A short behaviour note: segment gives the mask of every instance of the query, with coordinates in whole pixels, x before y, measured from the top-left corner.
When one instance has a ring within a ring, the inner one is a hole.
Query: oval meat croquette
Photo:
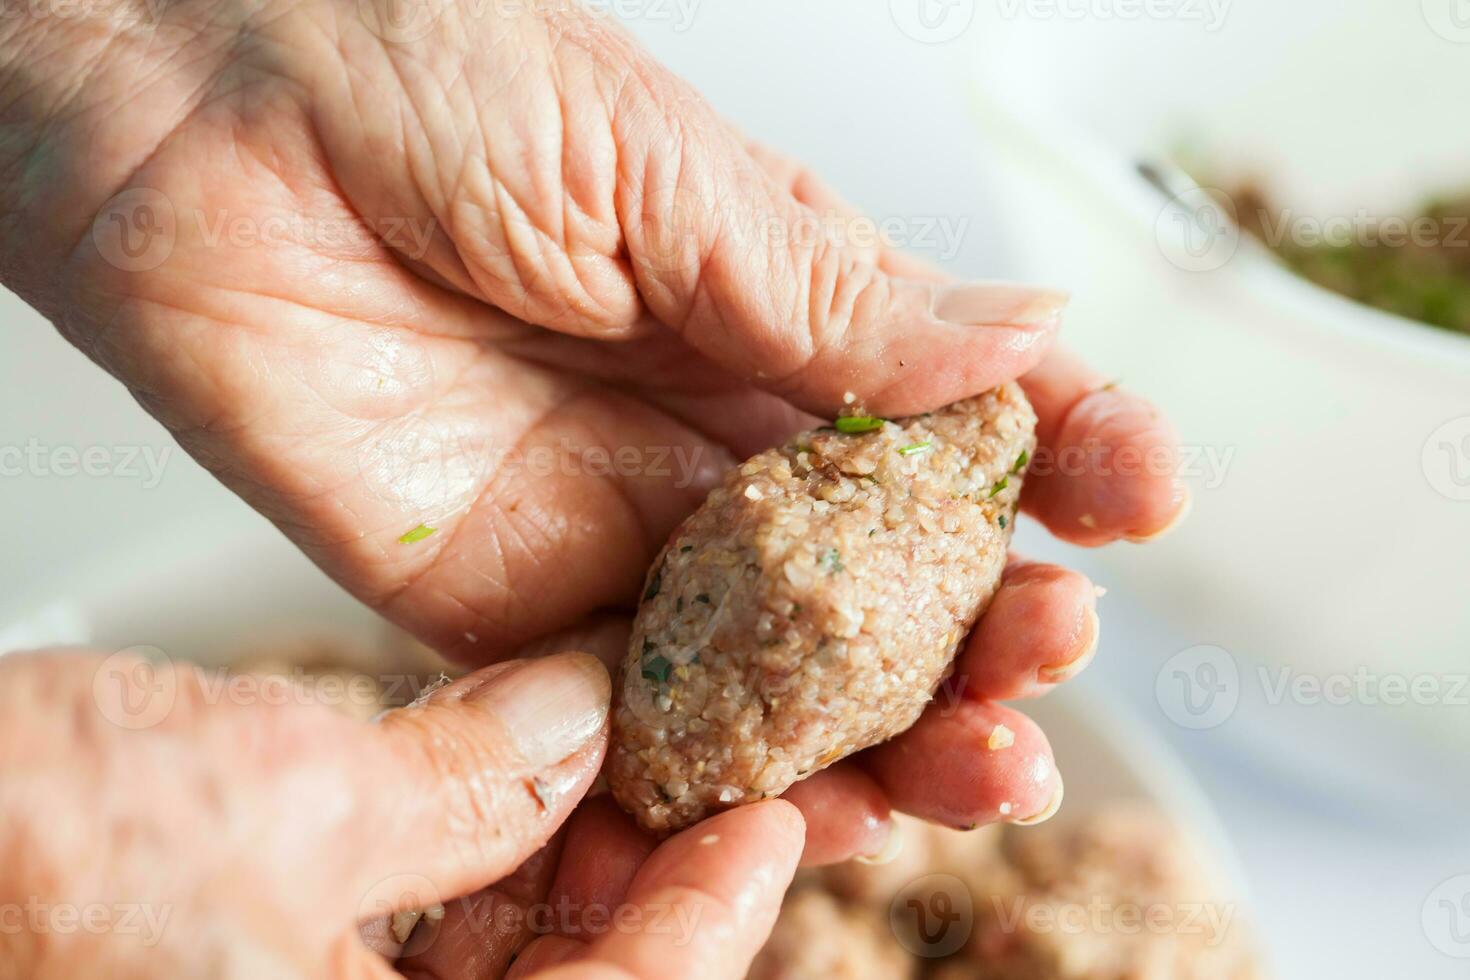
[[[799,779],[910,728],[947,674],[960,644],[993,595],[1002,573],[1024,472],[1034,446],[1035,415],[1017,385],[1009,384],[927,415],[894,421],[856,417],[796,437],[736,468],[672,537],[650,571],[618,686],[608,776],[613,794],[647,829],[662,832],[680,829],[714,811],[778,795]]]

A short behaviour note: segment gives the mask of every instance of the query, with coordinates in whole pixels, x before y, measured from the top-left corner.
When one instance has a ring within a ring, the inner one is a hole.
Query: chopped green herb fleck
[[[876,527],[870,529],[868,533],[868,537],[872,537],[876,535],[878,529]]]
[[[709,594],[701,593],[695,596],[695,601],[704,604],[710,604],[711,600]]]
[[[837,549],[833,548],[821,554],[819,561],[820,565],[832,574],[836,574],[845,570],[845,566]]]
[[[926,452],[932,448],[932,441],[927,440],[910,444],[903,447],[898,450],[900,456],[908,457]]]
[[[1008,487],[1009,484],[1008,477],[1002,477],[1002,479],[993,487],[988,495],[989,498],[994,498]]]
[[[1029,451],[1023,450],[1010,472],[1013,474],[1018,474],[1022,472],[1030,460]]]
[[[680,548],[680,553],[688,553],[694,551],[694,545],[685,545]]]
[[[662,565],[653,573],[643,597],[643,601],[647,601],[655,597],[659,593],[661,586]]]
[[[1006,515],[1002,514],[999,517],[998,521],[1000,529],[1005,529],[1008,524],[1008,519]]]
[[[436,533],[437,529],[423,524],[420,525],[404,534],[398,539],[401,544],[413,544],[421,541],[431,536]]]
[[[882,428],[885,422],[882,418],[867,416],[850,416],[836,419],[834,425],[839,432],[846,434],[860,434],[875,431]]]
[[[645,660],[641,663],[640,671],[642,678],[661,684],[665,683],[674,664],[662,655],[657,655],[649,659]]]

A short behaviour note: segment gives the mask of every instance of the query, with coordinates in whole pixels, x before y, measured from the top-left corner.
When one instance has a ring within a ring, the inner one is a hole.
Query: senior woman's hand
[[[883,415],[925,411],[1020,376],[1039,413],[1041,445],[1022,505],[1062,538],[1089,545],[1157,535],[1181,514],[1185,496],[1172,475],[1173,433],[1151,406],[1051,346],[1065,297],[1020,285],[948,282],[906,257],[801,230],[828,227],[849,210],[811,174],[748,142],[613,26],[571,5],[430,2],[405,8],[388,0],[91,0],[85,17],[0,20],[0,274],[88,355],[119,378],[183,445],[356,595],[439,650],[483,664],[604,610],[631,608],[650,558],[728,465],[854,400]],[[791,795],[810,820],[809,861],[884,850],[890,805],[954,825],[1048,815],[1062,792],[1044,736],[1025,717],[995,701],[1041,693],[1085,667],[1098,641],[1094,589],[1082,576],[1055,566],[1016,562],[959,664],[958,683],[909,734],[798,786]],[[998,724],[1015,733],[1016,751],[984,751]]]
[[[599,661],[583,653],[568,653],[489,666],[369,725],[302,698],[262,695],[255,684],[236,686],[190,667],[69,651],[0,657],[0,976],[31,978],[357,978],[407,976],[452,980],[498,977],[518,951],[520,977],[741,977],[768,934],[802,848],[803,824],[795,808],[779,800],[725,814],[657,846],[603,799],[579,811],[567,833],[553,837],[594,780],[606,746],[609,678]],[[401,913],[434,907],[405,938]]]

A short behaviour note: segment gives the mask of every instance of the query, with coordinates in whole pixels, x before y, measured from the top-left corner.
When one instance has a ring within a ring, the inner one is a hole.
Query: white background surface
[[[939,247],[917,248],[969,278],[1007,275],[1007,236],[987,195],[985,139],[974,125],[965,87],[967,38],[943,44],[919,43],[898,28],[887,0],[681,0],[693,18],[685,25],[674,1],[642,0],[645,15],[631,24],[666,63],[698,85],[720,110],[751,135],[811,163],[871,216],[903,218],[914,230],[931,220],[964,230],[954,255]],[[1437,883],[1470,870],[1470,848],[1461,815],[1415,814],[1402,821],[1385,821],[1348,798],[1314,796],[1301,781],[1252,762],[1220,731],[1189,732],[1169,724],[1153,699],[1155,672],[1162,660],[1199,639],[1171,633],[1143,612],[1127,581],[1112,579],[1104,602],[1105,636],[1098,663],[1082,682],[1131,704],[1182,751],[1231,828],[1250,879],[1255,906],[1281,977],[1449,977],[1470,975],[1470,961],[1443,956],[1427,939],[1421,917]],[[198,549],[210,548],[200,526],[274,533],[185,458],[117,385],[64,345],[35,314],[7,295],[0,298],[0,446],[138,447],[169,454],[160,484],[146,487],[146,477],[0,476],[5,561],[0,563],[0,594],[5,606],[65,594],[65,570],[121,553],[143,573],[150,562],[150,546],[180,533],[199,536]],[[1088,565],[1088,558],[1045,543],[1027,528],[1026,547]],[[1126,373],[1126,365],[1103,365],[1103,370]],[[910,0],[893,0],[900,15]]]

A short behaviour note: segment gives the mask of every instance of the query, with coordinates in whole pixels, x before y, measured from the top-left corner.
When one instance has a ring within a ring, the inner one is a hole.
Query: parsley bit
[[[1023,450],[1021,454],[1018,458],[1010,472],[1013,474],[1018,474],[1022,472],[1030,460],[1029,451]]]
[[[1003,477],[991,490],[988,496],[990,498],[994,498],[1007,488],[1009,484],[1008,477]]]
[[[640,669],[641,677],[659,684],[665,684],[673,665],[671,661],[661,655],[656,655],[650,659],[643,661]]]
[[[401,536],[398,541],[403,544],[413,544],[421,541],[431,536],[436,533],[437,529],[423,524],[421,524]]]
[[[899,449],[897,453],[901,456],[906,457],[917,455],[926,452],[932,448],[932,441],[927,440],[910,444]]]
[[[645,601],[651,600],[659,594],[661,587],[661,577],[663,569],[662,564],[653,574],[643,595],[642,600]]]
[[[1008,524],[1008,517],[1004,514],[1000,514],[998,519],[999,527],[1004,530]]]
[[[819,561],[820,565],[829,571],[829,573],[834,574],[844,571],[845,566],[841,559],[840,553],[835,547],[821,554]]]
[[[869,416],[849,416],[836,419],[834,425],[837,431],[846,434],[860,434],[875,431],[882,428],[885,423],[885,419]]]

